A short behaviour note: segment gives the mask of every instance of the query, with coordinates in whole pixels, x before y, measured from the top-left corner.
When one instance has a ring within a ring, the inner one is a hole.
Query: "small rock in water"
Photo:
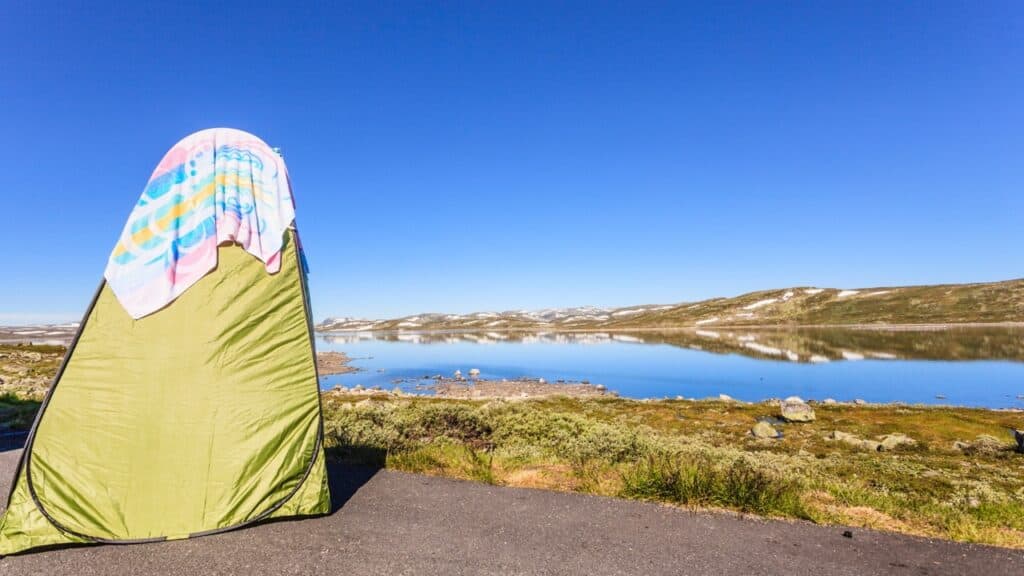
[[[788,422],[811,422],[815,420],[815,414],[813,409],[800,398],[794,396],[783,400],[780,404],[782,418]]]
[[[762,439],[773,439],[778,438],[782,435],[772,426],[766,422],[757,422],[751,430],[751,433],[754,437]]]
[[[945,399],[948,398],[944,395],[940,394],[936,394],[935,397],[937,399]]]
[[[453,375],[456,379],[460,379],[462,378],[462,374],[461,370],[456,370],[453,374]]]

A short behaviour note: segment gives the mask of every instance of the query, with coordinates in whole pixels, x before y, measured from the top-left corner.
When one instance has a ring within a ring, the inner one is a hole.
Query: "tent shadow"
[[[371,480],[383,467],[383,458],[378,464],[372,460],[360,459],[355,462],[347,460],[338,460],[328,456],[326,467],[328,478],[328,483],[331,495],[331,509],[329,514],[333,514],[339,510],[357,493],[360,488]]]
[[[20,431],[16,432],[0,432],[0,453],[15,450],[19,450],[23,448],[28,436],[28,431]]]

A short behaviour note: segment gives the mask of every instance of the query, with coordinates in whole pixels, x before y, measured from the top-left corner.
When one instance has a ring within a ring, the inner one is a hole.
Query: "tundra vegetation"
[[[553,397],[517,400],[432,398],[382,392],[330,391],[322,394],[327,454],[333,460],[502,485],[578,492],[832,524],[840,524],[957,540],[1024,548],[1024,455],[1017,453],[1009,429],[1022,427],[1024,416],[1020,411],[898,405],[813,404],[814,420],[790,424],[772,419],[780,415],[779,402],[744,403],[727,400],[631,400],[608,397],[586,398]],[[62,350],[22,346],[1,348],[0,429],[27,429],[38,406],[37,379],[54,375]],[[750,429],[767,417],[781,438],[756,438]]]
[[[1019,412],[958,408],[888,405],[816,404],[814,422],[774,425],[784,433],[781,439],[757,439],[749,432],[758,419],[778,415],[778,402],[745,403],[705,400],[638,401],[613,398],[514,400],[445,400],[384,394],[372,396],[327,392],[323,398],[328,451],[331,458],[408,471],[513,486],[571,491],[655,501],[684,506],[721,508],[767,516],[799,519],[1024,548],[1024,456],[1016,453],[1008,429],[1023,419]],[[885,438],[899,440],[878,448]]]

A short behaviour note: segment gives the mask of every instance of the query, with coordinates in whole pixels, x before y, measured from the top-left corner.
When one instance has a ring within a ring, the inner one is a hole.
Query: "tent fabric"
[[[285,231],[295,219],[294,204],[284,160],[256,136],[230,128],[215,128],[194,133],[177,143],[162,159],[133,210],[108,261],[104,278],[133,318],[140,318],[166,306],[216,266],[218,245],[234,241],[266,264],[267,272],[275,273],[280,267],[280,252]]]
[[[268,274],[265,263],[234,243],[217,247],[216,267],[160,311],[136,320],[126,311],[109,282],[102,284],[30,433],[0,525],[0,556],[43,546],[82,543],[117,543],[184,538],[239,527],[264,519],[328,513],[331,507],[322,442],[322,417],[305,273],[296,232],[284,230],[277,274]]]
[[[263,518],[327,513],[330,505],[323,454],[319,392],[298,253],[292,234],[288,235],[280,274],[268,275],[258,261],[236,246],[221,246],[218,267],[163,312],[135,321],[125,312],[107,285],[102,288],[32,434],[0,530],[0,556],[46,544],[183,538],[198,533],[235,527]]]

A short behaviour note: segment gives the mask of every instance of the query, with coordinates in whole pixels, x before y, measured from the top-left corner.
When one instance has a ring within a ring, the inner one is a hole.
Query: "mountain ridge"
[[[755,291],[736,296],[673,304],[645,304],[622,307],[587,306],[463,314],[425,313],[389,319],[339,317],[327,318],[315,326],[318,332],[351,331],[499,330],[669,329],[674,328],[775,326],[945,324],[1024,322],[1024,278],[983,283],[877,287],[849,289],[803,286]]]

